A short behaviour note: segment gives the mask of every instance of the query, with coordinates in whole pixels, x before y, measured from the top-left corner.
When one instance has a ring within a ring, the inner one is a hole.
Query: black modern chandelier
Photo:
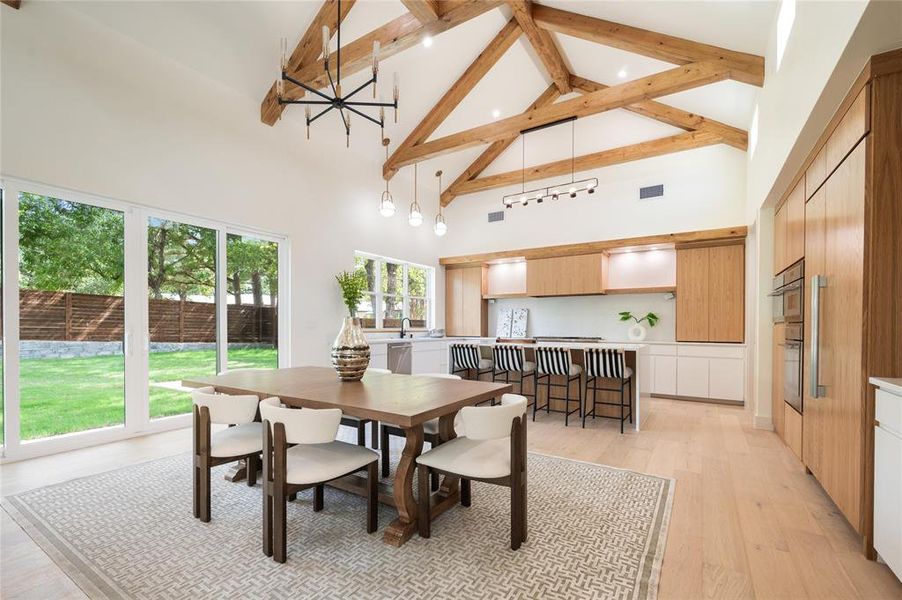
[[[522,171],[521,192],[503,196],[502,202],[505,207],[509,209],[515,204],[526,206],[532,201],[540,204],[547,200],[557,201],[559,198],[566,197],[574,198],[582,192],[593,194],[598,184],[597,178],[592,178],[576,181],[575,176],[575,126],[576,116],[572,116],[560,120],[530,128],[521,131],[522,147]],[[529,190],[525,190],[526,174],[525,158],[526,134],[562,124],[567,122],[571,123],[571,158],[570,162],[571,172],[570,182]]]
[[[393,91],[393,102],[351,100],[353,97],[372,84],[374,100],[376,96],[376,84],[378,79],[380,42],[376,39],[373,43],[372,70],[371,78],[346,95],[342,95],[341,82],[341,21],[339,16],[337,23],[337,45],[335,69],[337,75],[333,79],[330,67],[330,45],[331,35],[328,25],[323,25],[323,47],[322,52],[324,68],[331,88],[331,95],[322,92],[290,76],[287,72],[287,39],[282,39],[281,79],[277,83],[278,104],[282,105],[299,104],[305,106],[307,133],[307,139],[310,139],[310,125],[324,115],[333,110],[339,111],[347,140],[345,145],[349,146],[351,117],[353,113],[377,125],[382,129],[384,139],[384,116],[385,108],[394,108],[394,122],[397,123],[397,112],[399,96],[399,81],[397,73],[394,74]],[[283,99],[284,84],[286,80],[320,99]],[[374,118],[360,109],[379,107],[379,119]],[[313,116],[311,107],[324,106],[322,110]],[[341,0],[337,0],[337,15],[341,15]]]

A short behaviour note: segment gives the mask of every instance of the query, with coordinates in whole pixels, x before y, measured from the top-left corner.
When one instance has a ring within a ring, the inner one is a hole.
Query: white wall
[[[320,123],[315,141],[305,142],[302,130],[287,120],[271,128],[259,122],[260,105],[56,2],[27,2],[19,12],[3,8],[0,173],[75,190],[288,235],[291,242],[291,339],[293,364],[327,364],[329,348],[344,310],[332,274],[353,265],[353,250],[362,250],[431,265],[437,264],[436,240],[428,225],[413,231],[406,223],[400,210],[393,219],[383,219],[376,210],[382,188],[379,131],[368,131],[362,124],[352,137],[352,149],[347,151],[337,123]],[[443,277],[438,276],[437,291],[439,325],[443,321]],[[394,185],[411,185],[396,178]]]
[[[476,252],[511,249],[736,226],[746,224],[745,205],[745,153],[732,148],[720,145],[682,152],[587,172],[579,177],[598,177],[599,186],[595,194],[505,210],[505,218],[503,222],[487,223],[487,212],[502,210],[501,199],[506,190],[493,190],[457,198],[446,211],[449,230],[442,252],[447,256]],[[665,198],[639,201],[638,188],[664,183]]]
[[[630,311],[636,315],[643,316],[648,312],[653,312],[661,318],[658,325],[652,328],[645,326],[648,332],[647,339],[653,341],[675,341],[675,301],[666,299],[665,294],[638,294],[634,295],[586,296],[550,298],[522,298],[497,300],[489,303],[489,336],[494,334],[499,308],[528,308],[527,336],[574,336],[603,337],[608,340],[627,341],[627,332],[632,322],[620,322],[618,316],[619,311]]]

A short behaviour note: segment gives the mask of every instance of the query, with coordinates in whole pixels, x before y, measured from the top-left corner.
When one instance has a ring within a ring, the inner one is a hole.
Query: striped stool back
[[[584,351],[587,373],[587,377],[597,377],[623,379],[625,370],[624,353],[615,349],[607,349],[591,348]]]
[[[471,369],[479,369],[480,356],[479,347],[475,344],[458,344],[450,344],[451,356],[453,365],[452,370]]]
[[[496,372],[506,372],[504,371],[523,373],[525,358],[524,348],[521,346],[505,344],[500,344],[493,347],[493,356],[494,368]]]
[[[555,375],[570,375],[571,360],[570,349],[561,347],[535,347],[535,353],[538,372],[542,374]]]

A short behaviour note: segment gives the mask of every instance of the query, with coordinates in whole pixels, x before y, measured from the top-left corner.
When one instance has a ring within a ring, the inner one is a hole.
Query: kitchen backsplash
[[[668,300],[665,294],[651,294],[625,294],[619,295],[499,299],[489,303],[489,336],[494,336],[499,311],[503,308],[528,308],[527,336],[598,336],[613,340],[626,340],[630,322],[619,322],[618,312],[629,311],[640,317],[648,312],[654,312],[660,319],[654,328],[646,326],[648,334],[646,339],[652,341],[675,341],[675,300]]]

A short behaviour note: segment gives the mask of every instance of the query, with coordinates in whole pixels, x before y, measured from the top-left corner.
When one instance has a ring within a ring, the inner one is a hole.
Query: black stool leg
[[[582,428],[585,428],[586,420],[589,411],[587,409],[583,411],[582,420]],[[585,383],[585,396],[588,400],[589,377],[587,375]],[[594,405],[593,408],[594,411]]]
[[[628,403],[630,408],[629,413],[629,421],[632,425],[633,421],[633,396],[632,383],[632,379],[628,379],[627,381],[629,389],[628,398]]]
[[[569,374],[565,376],[566,382],[565,407],[565,427],[568,426],[568,423],[570,411],[569,407],[570,403],[570,391],[572,380]]]
[[[620,433],[623,434],[624,432],[624,423],[626,419],[624,412],[625,408],[625,386],[623,382],[621,382],[621,391],[620,422]]]

